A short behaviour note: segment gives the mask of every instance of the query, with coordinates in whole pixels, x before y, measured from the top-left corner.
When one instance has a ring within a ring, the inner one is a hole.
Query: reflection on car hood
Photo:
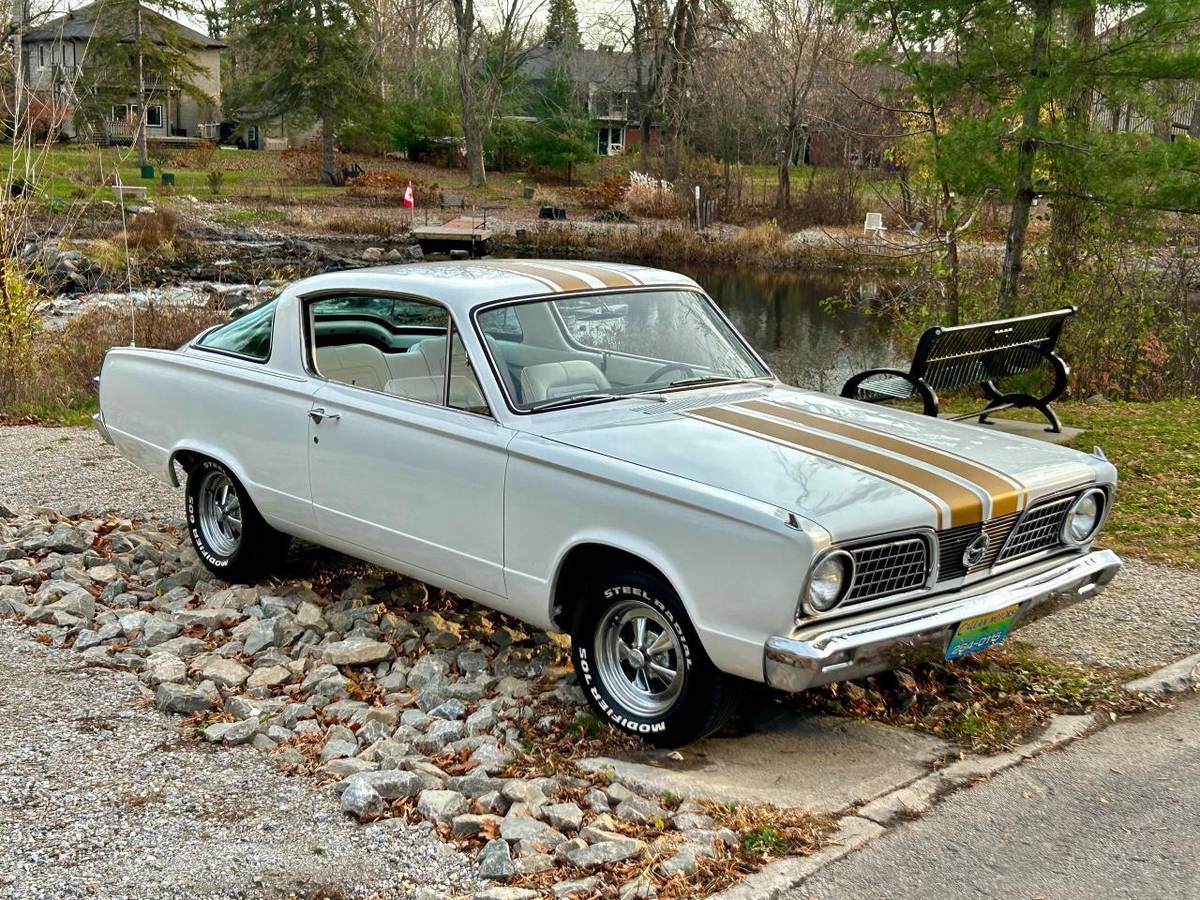
[[[547,435],[550,439],[767,502],[819,523],[839,540],[921,526],[950,528],[1019,512],[1044,495],[1099,479],[1110,481],[1116,477],[1109,464],[1067,448],[1006,433],[785,387],[754,391],[708,391],[673,395],[670,402],[628,407],[622,415],[605,414],[603,424],[569,428]]]

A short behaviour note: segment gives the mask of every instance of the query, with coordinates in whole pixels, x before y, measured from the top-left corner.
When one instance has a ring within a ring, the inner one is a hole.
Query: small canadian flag
[[[408,208],[414,208],[415,205],[413,188],[411,180],[408,180],[404,194],[403,201],[403,205]]]

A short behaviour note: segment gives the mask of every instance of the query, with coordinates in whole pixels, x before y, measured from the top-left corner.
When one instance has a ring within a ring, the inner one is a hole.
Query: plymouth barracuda
[[[186,519],[198,557],[223,580],[246,581],[268,570],[295,536],[395,570],[547,629],[569,632],[579,681],[598,714],[621,728],[668,746],[710,733],[728,719],[748,681],[791,691],[880,671],[917,652],[958,657],[1000,643],[1010,631],[1059,606],[1091,597],[1114,577],[1121,560],[1093,544],[1112,505],[1117,474],[1102,455],[784,386],[692,279],[651,268],[592,262],[484,260],[385,267],[321,275],[292,284],[278,297],[171,350],[113,348],[103,362],[96,429],[133,462],[173,484],[186,483]]]

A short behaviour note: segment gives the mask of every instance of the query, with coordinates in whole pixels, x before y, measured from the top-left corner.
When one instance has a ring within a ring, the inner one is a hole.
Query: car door
[[[309,473],[317,529],[336,540],[380,554],[416,577],[429,573],[503,597],[503,495],[508,443],[513,433],[490,416],[456,331],[445,337],[451,319],[443,306],[412,300],[387,325],[397,331],[382,363],[353,339],[354,326],[350,317],[336,318],[356,307],[351,299],[325,297],[312,303],[309,316],[313,366],[321,383],[310,414]],[[333,310],[336,335],[322,336],[327,310]],[[327,353],[322,341],[334,339],[337,353]]]

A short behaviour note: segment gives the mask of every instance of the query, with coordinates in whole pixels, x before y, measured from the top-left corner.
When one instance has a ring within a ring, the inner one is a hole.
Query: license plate
[[[960,623],[945,652],[945,659],[952,660],[984,650],[1002,643],[1006,638],[1019,609],[1019,605],[1013,605],[997,611],[965,620]]]

